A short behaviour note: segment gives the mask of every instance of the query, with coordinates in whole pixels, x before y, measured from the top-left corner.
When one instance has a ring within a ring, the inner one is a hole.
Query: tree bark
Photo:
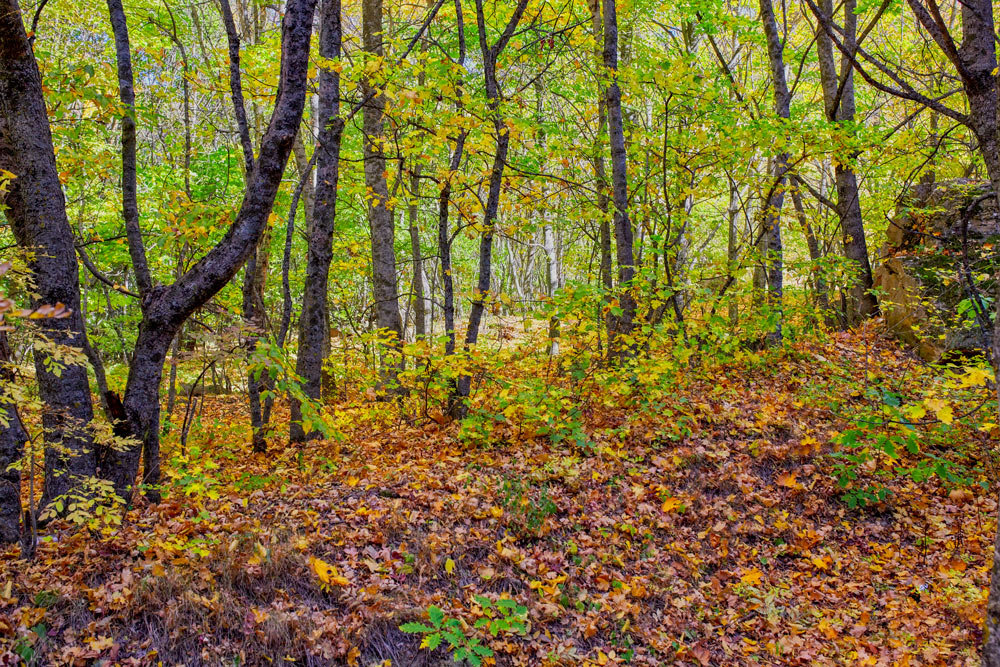
[[[420,183],[420,164],[413,166],[410,181],[410,193],[411,200],[408,205],[408,222],[412,261],[412,283],[415,339],[420,340],[426,337],[429,329],[427,295],[429,289],[420,242],[419,217],[419,207],[418,202]]]
[[[340,117],[340,77],[338,71],[322,69],[319,76],[319,97],[318,114],[322,125],[316,149],[317,181],[314,192],[315,200],[311,223],[307,232],[307,262],[299,329],[298,355],[296,362],[296,372],[302,380],[302,390],[311,400],[319,400],[322,388],[322,368],[328,336],[327,296],[329,269],[332,258],[332,239],[335,226],[341,142],[345,122]],[[342,31],[341,22],[341,0],[324,0],[322,7],[319,52],[324,58],[337,59],[341,54]],[[294,398],[291,403],[290,438],[292,442],[302,442],[320,435],[315,429],[306,430],[302,423],[302,405]]]
[[[872,292],[873,278],[864,229],[857,178],[853,168],[843,160],[836,160],[835,177],[837,192],[837,212],[840,219],[845,257],[855,265],[857,274],[851,286],[847,317],[848,323],[853,325],[877,312],[877,302]],[[854,71],[848,58],[842,57],[839,75],[833,53],[833,41],[820,24],[817,28],[817,52],[827,120],[832,123],[844,125],[854,122],[855,113]],[[844,0],[844,47],[851,50],[855,48],[857,28],[856,0]],[[819,5],[824,14],[832,20],[833,0],[820,0]],[[857,158],[857,152],[849,156],[850,162]]]
[[[364,162],[365,181],[368,191],[368,220],[370,224],[374,307],[376,323],[381,335],[389,337],[388,345],[382,349],[382,387],[395,392],[398,372],[402,370],[401,346],[404,338],[403,325],[399,307],[396,274],[395,235],[394,212],[390,205],[386,171],[384,118],[386,101],[381,86],[367,77],[362,80],[361,89],[367,101],[363,108]],[[383,29],[383,0],[362,0],[362,33],[364,50],[373,58],[384,58]]]
[[[492,250],[495,224],[498,214],[503,176],[509,145],[509,132],[501,113],[501,92],[496,73],[497,60],[512,36],[526,8],[528,0],[519,0],[510,19],[497,42],[490,47],[488,43],[483,0],[476,0],[477,28],[483,63],[484,80],[489,109],[493,122],[496,138],[494,159],[490,175],[487,201],[483,218],[484,231],[480,240],[478,278],[473,294],[464,346],[466,352],[477,343],[486,301],[489,297],[492,273]],[[454,417],[463,417],[467,411],[467,400],[471,391],[471,375],[464,374],[459,377],[451,399],[450,412]]]
[[[612,177],[612,198],[614,206],[614,232],[618,265],[618,305],[620,312],[614,319],[614,327],[609,332],[609,339],[615,338],[612,352],[617,356],[630,355],[635,343],[630,340],[633,332],[636,307],[632,284],[635,276],[633,233],[628,208],[627,150],[625,144],[624,127],[620,87],[618,83],[618,28],[616,0],[604,0],[604,44],[603,57],[606,76],[610,77],[605,92],[605,99],[611,155]],[[624,343],[617,340],[621,336],[626,337]]]
[[[28,436],[19,417],[16,404],[8,389],[15,381],[13,371],[9,366],[11,355],[6,332],[0,329],[0,544],[13,543],[18,541],[20,534],[21,501],[20,503],[21,481],[20,471],[9,467],[21,459]]]
[[[772,158],[772,177],[763,215],[766,232],[766,253],[768,296],[768,303],[775,312],[777,317],[774,328],[767,336],[771,344],[780,343],[782,338],[783,300],[783,252],[780,220],[789,161],[788,152],[782,152]],[[779,119],[789,120],[791,96],[786,80],[783,56],[783,47],[771,0],[760,0],[760,12],[766,38],[773,90],[774,112]]]
[[[142,298],[149,293],[152,283],[140,227],[137,197],[137,166],[134,79],[131,60],[130,44],[126,18],[121,0],[106,0],[115,40],[120,99],[126,111],[121,120],[122,148],[122,178],[121,182],[124,218],[129,251],[139,293]]]
[[[18,245],[32,253],[28,266],[33,282],[33,306],[64,304],[69,312],[67,317],[38,320],[39,332],[54,344],[83,356],[83,325],[80,300],[79,275],[72,230],[67,220],[64,195],[60,184],[39,72],[22,20],[17,0],[0,0],[0,168],[16,174],[2,203],[7,207],[6,214]],[[86,368],[83,363],[70,363],[58,373],[53,371],[51,354],[38,344],[35,349],[34,359],[40,397],[46,405],[42,420],[46,441],[43,504],[65,494],[96,472],[96,462],[92,436],[88,428],[93,412]]]

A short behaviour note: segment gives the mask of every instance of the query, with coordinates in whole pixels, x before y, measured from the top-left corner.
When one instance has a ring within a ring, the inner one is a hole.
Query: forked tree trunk
[[[141,482],[156,485],[159,481],[159,390],[166,353],[173,339],[186,319],[230,281],[252,252],[263,234],[303,114],[310,42],[315,0],[291,0],[286,6],[282,29],[282,56],[280,81],[270,124],[260,143],[259,153],[235,221],[221,241],[172,285],[154,288],[146,299],[124,395],[124,407],[132,433],[143,445],[109,452],[107,475],[114,484],[117,493],[127,499],[131,498],[142,455],[144,474]]]
[[[483,62],[484,83],[495,134],[495,153],[489,181],[488,195],[483,218],[484,231],[480,240],[478,278],[474,291],[464,345],[466,352],[477,343],[486,302],[490,293],[492,270],[492,250],[495,224],[498,214],[503,176],[509,145],[509,132],[502,116],[500,107],[502,94],[497,80],[496,67],[498,58],[510,40],[527,6],[527,0],[519,0],[510,19],[497,42],[490,47],[488,41],[483,0],[476,0],[476,8],[478,35]],[[467,411],[467,401],[471,391],[471,375],[464,374],[459,377],[451,397],[449,410],[454,417],[463,417]]]
[[[299,323],[299,336],[296,372],[302,379],[302,390],[311,400],[319,400],[322,389],[322,367],[328,338],[327,317],[327,299],[329,268],[332,260],[332,239],[336,221],[337,189],[339,178],[340,151],[344,122],[340,115],[340,77],[338,71],[324,69],[320,71],[318,115],[322,125],[316,149],[317,180],[314,192],[314,207],[307,233],[307,259],[302,308]],[[324,58],[335,59],[340,57],[342,36],[341,19],[341,0],[324,0],[321,10],[319,52]],[[290,439],[295,443],[319,436],[318,431],[302,427],[302,405],[294,398],[291,403]]]
[[[845,257],[855,265],[857,274],[851,286],[847,317],[849,324],[855,324],[877,312],[877,301],[872,293],[873,275],[865,237],[857,178],[849,162],[838,160],[835,167],[835,175],[837,194],[837,210],[843,235]],[[818,60],[824,97],[825,114],[829,123],[853,124],[855,115],[854,70],[849,59],[842,55],[839,75],[833,53],[833,42],[822,26],[818,26],[816,35]],[[845,0],[843,8],[844,23],[843,38],[845,47],[850,50],[855,48],[857,28],[856,0]],[[819,0],[819,7],[832,20],[833,0]],[[849,158],[857,158],[856,153]]]
[[[81,314],[78,270],[73,234],[66,216],[65,200],[58,175],[40,75],[24,26],[17,0],[0,0],[0,168],[15,174],[2,201],[18,246],[32,253],[28,267],[33,281],[33,306],[63,304],[68,310],[67,317],[39,319],[39,332],[52,343],[83,355],[83,323]],[[40,397],[46,406],[42,419],[46,442],[43,504],[74,489],[81,481],[96,474],[96,462],[93,439],[88,427],[93,415],[86,365],[73,362],[60,370],[51,364],[53,358],[45,345],[35,345],[34,359]]]

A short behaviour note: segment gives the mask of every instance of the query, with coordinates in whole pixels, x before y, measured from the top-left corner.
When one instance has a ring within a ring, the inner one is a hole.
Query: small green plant
[[[539,537],[544,531],[546,519],[557,512],[558,508],[550,496],[547,485],[536,485],[514,478],[504,478],[500,484],[499,504],[505,510],[508,526],[518,537]]]
[[[501,633],[512,633],[524,634],[527,629],[527,607],[519,604],[511,598],[501,598],[495,602],[483,595],[475,595],[474,600],[481,608],[483,617],[476,620],[473,626],[477,629],[485,629],[492,637],[496,637]]]
[[[459,619],[445,617],[444,613],[439,607],[431,605],[428,609],[428,616],[431,626],[416,622],[411,622],[400,625],[398,629],[407,633],[424,635],[420,646],[429,650],[436,650],[443,642],[447,642],[452,651],[452,657],[457,662],[464,660],[475,667],[480,667],[483,658],[491,657],[495,654],[489,647],[482,645],[478,638],[467,636],[462,629],[462,624]]]

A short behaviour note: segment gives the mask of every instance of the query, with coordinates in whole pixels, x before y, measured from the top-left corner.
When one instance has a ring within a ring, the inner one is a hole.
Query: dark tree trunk
[[[402,368],[401,345],[403,341],[403,324],[399,309],[396,271],[394,211],[390,208],[386,171],[386,160],[383,147],[385,136],[384,128],[385,98],[382,90],[366,77],[362,82],[361,89],[367,101],[363,109],[364,155],[365,182],[369,193],[368,218],[371,234],[373,291],[376,324],[381,333],[391,337],[391,342],[383,352],[382,386],[394,391],[398,373]],[[384,57],[383,34],[383,0],[362,0],[362,29],[364,50],[371,56]]]
[[[632,227],[628,209],[628,191],[627,152],[625,143],[621,93],[617,78],[618,62],[618,28],[616,0],[604,0],[604,46],[603,55],[604,65],[611,79],[605,91],[605,100],[611,155],[612,177],[612,198],[614,206],[614,232],[618,265],[618,285],[617,296],[620,313],[613,318],[614,326],[609,332],[609,340],[614,337],[613,353],[617,355],[628,355],[635,346],[631,338],[633,332],[636,307],[632,284],[635,276],[635,266]],[[626,337],[624,341],[618,340],[620,336]]]
[[[277,338],[278,347],[284,348],[292,317],[292,303],[290,283],[291,258],[294,235],[296,214],[300,200],[303,201],[304,216],[307,230],[312,229],[312,205],[314,201],[312,183],[312,171],[315,159],[318,155],[314,153],[313,159],[306,160],[303,146],[300,154],[296,154],[296,160],[299,172],[299,181],[293,193],[287,219],[284,242],[281,273],[282,287],[282,313]],[[301,146],[301,130],[295,143]]]
[[[122,497],[130,499],[142,452],[144,472],[142,482],[154,485],[159,482],[159,389],[166,353],[174,337],[186,319],[230,281],[249,256],[263,234],[303,113],[307,75],[309,49],[315,0],[291,0],[286,6],[282,30],[282,56],[280,82],[271,121],[265,134],[236,219],[221,241],[172,285],[153,289],[146,303],[125,390],[124,406],[132,432],[143,445],[109,453],[109,477]]]
[[[527,0],[519,0],[513,14],[497,42],[491,47],[488,43],[483,0],[476,0],[478,35],[482,54],[485,89],[496,136],[495,154],[490,176],[488,194],[483,223],[484,231],[480,241],[478,279],[473,295],[464,345],[466,352],[477,343],[486,301],[490,292],[492,272],[492,250],[495,222],[498,214],[503,176],[509,145],[509,132],[501,113],[501,93],[496,74],[497,59],[511,38],[526,8]],[[464,374],[459,377],[450,401],[449,410],[454,417],[463,417],[467,410],[466,400],[471,392],[471,375]]]
[[[609,208],[608,185],[604,154],[607,137],[607,125],[606,102],[603,90],[598,85],[598,113],[596,133],[593,151],[593,158],[597,192],[596,201],[598,211],[599,229],[600,283],[605,292],[605,299],[610,299],[613,286],[613,267],[611,233],[611,222],[608,214]],[[601,0],[589,0],[589,7],[591,14],[591,25],[596,44],[594,56],[594,60],[597,66],[603,66],[603,49],[604,33]],[[613,326],[613,318],[608,312],[605,316],[605,327],[609,332]]]
[[[151,289],[152,283],[140,227],[137,194],[137,166],[134,80],[131,59],[129,35],[126,18],[121,0],[106,0],[115,40],[120,99],[126,111],[121,120],[122,148],[122,189],[123,213],[130,256],[140,296],[144,297]]]
[[[83,331],[78,270],[73,234],[66,216],[65,201],[58,175],[39,71],[24,28],[17,0],[0,0],[0,167],[15,174],[3,203],[18,246],[33,252],[29,266],[33,282],[34,306],[64,304],[69,312],[67,317],[38,320],[39,332],[54,344],[83,352]],[[57,373],[51,371],[49,352],[36,345],[35,365],[40,397],[47,406],[42,418],[46,441],[43,503],[70,492],[82,479],[94,476],[96,470],[94,446],[89,427],[93,414],[86,368],[83,364],[70,364]]]
[[[317,178],[314,208],[307,238],[307,263],[300,320],[296,372],[302,379],[302,390],[310,399],[319,400],[322,388],[322,367],[328,338],[327,317],[327,298],[329,269],[332,258],[332,238],[335,227],[341,141],[345,122],[340,117],[340,76],[335,70],[322,69],[319,78],[319,100],[318,115],[322,125],[316,149]],[[340,58],[342,37],[341,18],[341,0],[325,0],[322,7],[319,49],[323,57],[333,59]],[[291,403],[290,439],[294,442],[301,442],[319,435],[317,431],[304,429],[302,423],[302,406],[294,398]]]
[[[446,354],[453,354],[456,346],[455,319],[454,284],[452,273],[451,252],[451,241],[449,223],[449,212],[451,188],[451,176],[449,175],[439,194],[438,205],[438,243],[443,294],[443,313],[447,338],[446,345]],[[458,135],[449,166],[451,173],[457,171],[463,155],[466,132],[463,128]]]
[[[428,287],[420,241],[419,218],[419,208],[418,201],[420,185],[420,164],[413,166],[410,181],[410,193],[411,200],[408,206],[408,217],[412,264],[412,281],[414,320],[414,333],[415,339],[420,340],[426,338],[428,331],[428,305],[427,301]]]
[[[439,262],[442,281],[443,301],[443,314],[445,322],[446,340],[446,354],[450,355],[454,353],[456,345],[454,287],[451,259],[451,240],[449,224],[449,211],[452,174],[458,170],[463,156],[467,131],[462,127],[458,133],[449,165],[449,173],[439,192],[438,205],[438,238]],[[459,41],[459,55],[458,62],[465,62],[467,54],[461,0],[455,0],[456,20],[456,30]],[[461,111],[462,105],[461,100],[462,80],[458,80],[456,87],[457,110]]]
[[[822,312],[825,321],[829,321],[830,315],[830,307],[828,289],[823,276],[820,264],[823,257],[819,241],[810,223],[806,212],[804,208],[800,191],[797,187],[791,189],[791,196],[795,212],[806,239],[809,254],[812,265],[812,280],[816,307]]]
[[[772,180],[763,212],[763,218],[765,227],[768,294],[768,302],[776,314],[777,318],[774,329],[768,334],[768,340],[774,345],[782,340],[783,254],[780,220],[789,161],[789,153],[783,152],[773,157],[772,165]],[[781,119],[789,119],[791,96],[786,80],[783,56],[783,47],[771,0],[760,0],[760,12],[766,38],[771,74],[775,115]]]
[[[18,541],[20,534],[19,524],[21,513],[20,493],[21,489],[21,479],[19,470],[9,468],[16,463],[22,458],[24,445],[29,439],[19,417],[16,405],[8,389],[15,380],[13,372],[8,365],[11,360],[11,355],[6,332],[0,329],[0,544],[13,543]]]
[[[257,346],[266,335],[266,315],[264,295],[270,234],[265,233],[245,263],[242,299],[243,317],[246,333],[247,357],[252,359]],[[252,141],[249,130],[242,89],[240,66],[240,41],[228,0],[220,0],[227,38],[230,61],[229,73],[231,98],[244,157],[244,172],[247,180],[253,170],[254,161]],[[256,452],[266,452],[266,433],[270,412],[270,398],[261,403],[262,392],[271,390],[273,385],[269,374],[264,374],[251,368],[247,375],[247,388],[252,434],[252,449]]]
[[[843,235],[845,257],[856,265],[857,275],[851,287],[847,315],[849,324],[856,324],[861,320],[874,314],[877,310],[877,302],[871,291],[873,284],[872,270],[865,236],[856,174],[850,166],[839,159],[834,169],[837,192],[837,209]],[[818,60],[824,97],[825,114],[829,122],[841,124],[853,122],[855,114],[854,71],[848,58],[842,56],[840,70],[838,74],[833,52],[833,42],[822,26],[818,26],[816,35]],[[855,48],[857,28],[856,0],[847,0],[844,4],[844,46],[851,51]],[[824,14],[832,20],[833,0],[820,0],[819,4]]]

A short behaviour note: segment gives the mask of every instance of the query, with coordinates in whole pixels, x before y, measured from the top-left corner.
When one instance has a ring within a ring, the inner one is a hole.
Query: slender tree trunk
[[[449,165],[449,171],[440,190],[438,200],[438,244],[440,273],[442,281],[443,303],[442,307],[446,334],[446,355],[454,354],[456,345],[454,287],[451,258],[451,239],[449,221],[449,210],[453,176],[461,164],[467,132],[465,128],[459,128]],[[456,31],[459,41],[459,53],[458,62],[464,63],[467,56],[464,21],[461,0],[455,0],[456,20]],[[461,112],[462,106],[461,97],[463,82],[460,77],[456,84],[456,110]]]
[[[20,470],[10,468],[21,459],[28,436],[21,422],[16,404],[8,389],[15,381],[13,370],[9,366],[12,359],[6,332],[0,329],[0,544],[17,542],[20,535],[19,523],[21,515],[21,481]]]
[[[322,125],[316,149],[317,178],[312,223],[308,231],[307,263],[301,316],[299,322],[299,336],[296,372],[302,379],[302,390],[310,399],[319,400],[322,389],[322,366],[329,333],[328,329],[327,298],[329,269],[332,258],[332,236],[335,228],[341,142],[344,126],[340,113],[340,77],[337,71],[324,69],[320,72],[318,113]],[[323,0],[319,48],[322,56],[329,59],[338,59],[341,54],[342,31],[341,24],[341,0]],[[320,435],[315,429],[306,430],[302,424],[302,407],[294,398],[291,403],[290,439],[295,443]]]
[[[419,206],[418,201],[420,185],[420,164],[413,166],[410,181],[410,194],[411,200],[408,206],[408,221],[412,260],[412,282],[415,338],[419,340],[426,337],[429,329],[427,294],[429,289],[425,270],[420,241],[419,224]]]
[[[858,155],[852,154],[849,161],[838,160],[835,169],[837,196],[837,211],[842,229],[845,257],[855,265],[857,274],[851,287],[847,315],[848,323],[853,325],[877,312],[877,302],[872,292],[873,276],[865,235],[856,174],[850,164]],[[817,28],[817,50],[826,117],[829,122],[844,125],[853,123],[855,115],[854,70],[848,58],[842,57],[839,75],[835,63],[832,40],[820,24]],[[856,0],[845,0],[843,41],[846,49],[855,49],[857,28]],[[819,5],[824,14],[832,20],[833,0],[820,0]]]
[[[501,113],[501,93],[496,73],[497,59],[513,35],[527,5],[527,0],[519,0],[511,18],[497,42],[490,47],[488,41],[483,0],[476,0],[477,27],[483,62],[484,83],[495,134],[495,153],[489,181],[488,193],[483,222],[484,231],[480,240],[478,278],[474,291],[464,345],[465,350],[469,351],[477,343],[486,302],[490,294],[492,271],[492,250],[495,224],[498,214],[504,170],[506,164],[510,135]],[[453,416],[462,417],[467,413],[467,401],[471,391],[471,375],[464,374],[459,377],[451,399],[450,411]]]
[[[772,165],[772,179],[763,214],[766,233],[768,301],[777,318],[774,329],[767,335],[771,344],[780,343],[782,336],[783,302],[783,251],[780,220],[789,161],[789,153],[783,152],[773,157]],[[786,80],[783,56],[783,47],[771,0],[760,0],[760,10],[766,38],[771,74],[775,115],[780,119],[789,119],[791,96]]]
[[[134,81],[131,58],[129,37],[126,18],[121,0],[107,0],[115,40],[120,99],[125,109],[121,122],[122,144],[122,189],[123,213],[130,256],[140,296],[144,296],[153,288],[140,227],[137,197],[137,167]]]
[[[398,300],[396,269],[394,212],[390,206],[386,171],[384,118],[386,101],[382,89],[368,78],[362,80],[361,90],[368,102],[363,107],[364,153],[365,182],[369,192],[368,217],[371,233],[373,289],[376,323],[380,333],[390,337],[390,344],[383,350],[382,386],[395,392],[398,372],[403,368],[401,349],[404,335]],[[371,56],[379,58],[384,57],[383,32],[383,0],[362,0],[362,31],[364,50]]]
[[[80,300],[79,276],[73,234],[66,216],[65,201],[58,175],[39,71],[23,23],[17,0],[0,0],[0,168],[13,173],[8,192],[1,200],[18,246],[33,253],[28,266],[33,282],[33,307],[65,305],[68,316],[38,320],[39,331],[53,344],[83,353],[84,333]],[[50,354],[40,345],[35,347],[34,358],[40,397],[46,406],[42,419],[46,439],[44,503],[65,494],[96,472],[96,462],[92,436],[88,427],[93,415],[86,366],[74,362],[59,370],[49,366]]]
[[[734,273],[738,270],[737,247],[737,221],[740,209],[740,192],[739,187],[734,180],[730,178],[729,185],[729,203],[727,209],[728,232],[727,237],[727,271],[730,280],[735,281]],[[735,328],[738,324],[739,312],[739,306],[736,299],[730,294],[728,309],[728,314],[731,327]]]
[[[600,265],[600,276],[601,284],[609,296],[613,286],[613,268],[610,218],[608,214],[609,209],[608,182],[604,158],[605,145],[607,140],[607,124],[606,101],[602,86],[598,87],[598,115],[593,158],[597,192],[596,197],[599,219]],[[603,50],[604,32],[601,0],[589,0],[592,28],[597,46],[594,55],[595,64],[599,67],[603,67]],[[610,318],[607,323],[610,330],[611,322]]]
[[[624,127],[620,88],[618,82],[618,28],[616,0],[604,0],[604,46],[603,57],[606,75],[610,77],[605,92],[605,100],[611,152],[612,178],[612,196],[614,207],[614,231],[618,264],[618,307],[621,313],[616,315],[613,331],[609,331],[609,338],[622,336],[626,340],[615,343],[617,349],[612,351],[619,355],[629,355],[634,347],[632,338],[636,308],[632,285],[635,275],[633,233],[628,207],[627,151],[625,146]]]

